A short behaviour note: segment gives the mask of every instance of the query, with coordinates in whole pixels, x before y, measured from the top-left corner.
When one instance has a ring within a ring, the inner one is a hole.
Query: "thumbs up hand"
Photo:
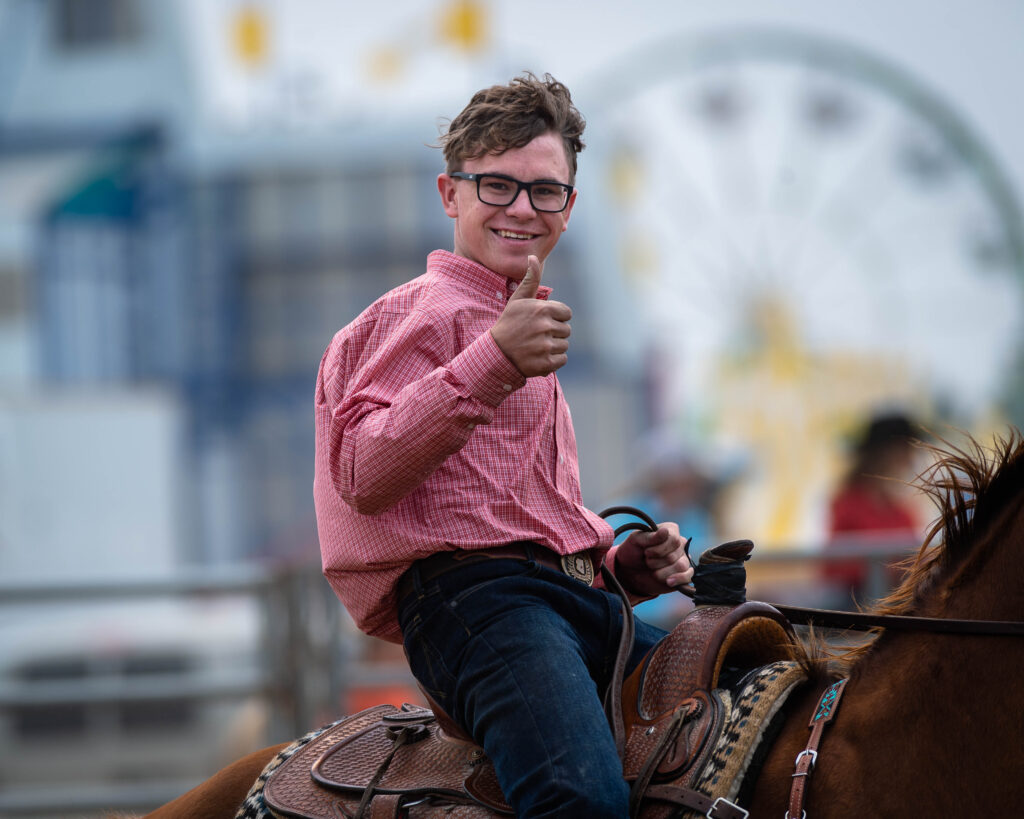
[[[490,330],[492,337],[507,358],[527,377],[545,376],[566,364],[569,344],[571,311],[567,305],[554,300],[537,300],[536,295],[542,279],[543,265],[535,255],[528,256],[526,274],[508,301],[502,314]]]
[[[520,299],[535,299],[540,285],[543,272],[543,265],[535,255],[529,255],[527,261],[527,270],[525,275],[508,301]]]

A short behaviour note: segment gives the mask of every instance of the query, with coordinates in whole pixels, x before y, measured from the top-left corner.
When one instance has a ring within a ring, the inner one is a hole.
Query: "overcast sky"
[[[203,95],[213,110],[236,113],[247,105],[262,84],[301,84],[322,110],[351,110],[355,107],[405,116],[419,109],[432,118],[461,105],[466,95],[486,82],[503,80],[521,70],[549,71],[585,97],[596,92],[591,85],[608,72],[631,72],[656,45],[719,27],[741,25],[783,25],[836,37],[874,52],[913,73],[924,84],[956,103],[1019,180],[1024,179],[1024,112],[1018,102],[1016,83],[1024,71],[1024,3],[1019,0],[833,0],[717,0],[713,3],[670,0],[490,0],[486,6],[491,37],[483,55],[466,58],[437,40],[441,3],[437,0],[390,0],[386,3],[360,3],[338,0],[268,0],[260,4],[271,23],[269,61],[257,72],[245,70],[225,46],[231,21],[242,4],[237,0],[188,0],[190,38],[195,45]],[[390,54],[402,55],[393,81],[372,81],[371,68]]]

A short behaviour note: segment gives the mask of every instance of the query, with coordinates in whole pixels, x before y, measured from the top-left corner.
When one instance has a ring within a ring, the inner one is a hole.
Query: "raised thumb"
[[[542,279],[543,265],[535,255],[529,255],[527,262],[527,271],[523,278],[510,298],[510,300],[518,299],[535,298]]]

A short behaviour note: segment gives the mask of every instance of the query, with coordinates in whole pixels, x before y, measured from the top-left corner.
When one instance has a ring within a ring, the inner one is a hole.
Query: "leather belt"
[[[429,581],[459,567],[491,559],[511,559],[536,562],[546,567],[574,578],[588,585],[592,585],[600,565],[595,559],[593,550],[587,550],[570,555],[562,556],[539,544],[528,541],[521,541],[483,549],[443,551],[415,562],[400,578],[396,588],[399,601],[414,591],[413,572],[418,569],[422,583]]]

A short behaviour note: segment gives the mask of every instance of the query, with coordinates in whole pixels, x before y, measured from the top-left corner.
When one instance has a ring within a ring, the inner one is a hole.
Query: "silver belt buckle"
[[[582,552],[573,554],[560,556],[560,562],[563,572],[569,576],[584,583],[590,587],[593,583],[595,576],[593,563],[589,556],[589,552]]]

